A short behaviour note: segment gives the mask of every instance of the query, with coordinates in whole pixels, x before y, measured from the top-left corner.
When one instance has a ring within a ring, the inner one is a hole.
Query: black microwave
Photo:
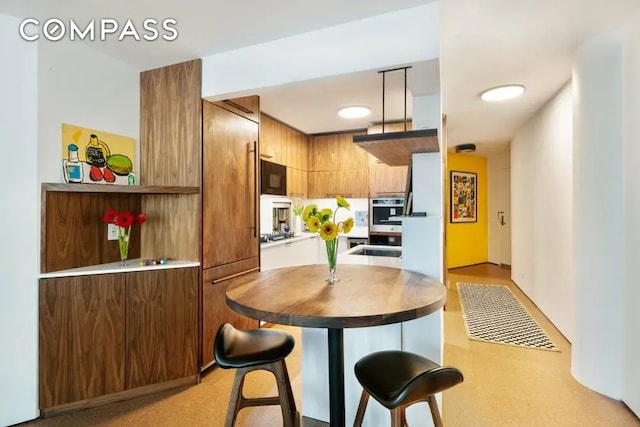
[[[262,160],[261,161],[261,194],[280,195],[287,196],[286,177],[286,166]]]

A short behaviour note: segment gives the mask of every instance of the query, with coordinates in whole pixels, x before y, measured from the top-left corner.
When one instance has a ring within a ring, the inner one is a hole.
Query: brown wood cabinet
[[[126,273],[126,346],[127,350],[126,385],[128,389],[169,381],[198,374],[198,299],[198,267],[193,268],[158,270]]]
[[[198,374],[197,357],[197,288],[198,267],[186,268],[41,279],[39,286],[39,362],[40,406],[44,415],[59,413],[126,398],[125,392],[139,387],[171,382],[189,377],[188,382],[195,383]]]
[[[125,390],[125,274],[104,275],[49,279],[41,279],[39,286],[39,404],[42,409],[54,407]]]
[[[287,196],[291,198],[307,198],[309,193],[309,174],[308,170],[309,144],[309,137],[305,134],[263,113],[261,117],[260,130],[260,157],[265,160],[287,166]]]
[[[354,198],[367,198],[369,194],[369,154],[353,143],[353,135],[362,134],[361,132],[356,133],[342,133],[310,136],[309,155],[310,168],[309,177],[309,198],[330,198],[338,195]]]
[[[291,167],[287,167],[287,191],[288,197],[293,198],[299,198],[304,199],[308,198],[309,190],[309,172]]]
[[[259,124],[221,108],[215,104],[203,101],[203,241],[202,308],[200,366],[203,370],[213,363],[212,347],[216,332],[221,324],[228,322],[241,329],[258,328],[258,321],[242,317],[228,308],[225,299],[225,279],[259,269],[259,263],[257,167]]]
[[[213,351],[213,345],[217,331],[221,325],[228,322],[238,329],[251,329],[256,328],[260,325],[257,320],[248,318],[240,315],[232,310],[227,306],[225,297],[226,287],[229,280],[219,280],[219,277],[226,274],[220,269],[209,269],[203,271],[203,281],[202,285],[203,293],[203,307],[208,308],[203,313],[202,367],[210,366],[214,362]]]
[[[341,133],[311,136],[309,148],[310,171],[360,170],[367,170],[369,161],[369,154],[353,143],[353,136],[363,134],[363,132],[357,132],[355,133]]]
[[[258,125],[253,122],[205,101],[203,109],[203,268],[206,269],[253,258],[257,266],[259,253],[257,204],[257,163]]]

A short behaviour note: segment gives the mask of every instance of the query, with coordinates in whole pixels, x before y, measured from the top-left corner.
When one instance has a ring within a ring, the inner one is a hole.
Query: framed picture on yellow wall
[[[450,171],[450,223],[460,223],[477,222],[477,174],[468,172],[456,171]]]

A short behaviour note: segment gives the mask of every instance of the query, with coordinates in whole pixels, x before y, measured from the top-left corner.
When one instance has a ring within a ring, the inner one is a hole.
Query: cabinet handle
[[[260,156],[262,158],[269,159],[273,158],[273,156],[268,154],[261,153]]]
[[[335,197],[339,194],[335,193],[326,193],[325,196],[328,197]],[[346,194],[340,194],[342,197],[349,198],[353,197],[352,194],[348,193]]]
[[[259,270],[259,267],[255,267],[247,270],[217,279],[212,280],[211,284],[215,284],[246,274]]]
[[[253,224],[248,228],[253,230],[253,237],[257,239],[257,209],[256,196],[258,184],[257,156],[257,141],[253,140],[253,149],[249,151],[253,154],[253,158],[254,182],[254,186],[253,191],[249,194],[250,199],[250,203],[252,203],[253,209],[252,215],[253,217]]]

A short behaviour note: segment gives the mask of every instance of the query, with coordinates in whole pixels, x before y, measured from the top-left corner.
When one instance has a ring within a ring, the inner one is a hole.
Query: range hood
[[[409,165],[412,154],[419,153],[439,152],[439,147],[437,129],[424,129],[417,130],[361,135],[354,135],[353,142],[383,162],[390,166],[404,166]]]
[[[412,154],[419,153],[439,152],[439,147],[437,129],[406,130],[407,116],[406,98],[407,90],[407,69],[412,66],[407,66],[387,70],[379,71],[383,75],[382,86],[382,125],[383,133],[378,133],[363,135],[357,135],[353,136],[353,142],[383,162],[390,166],[405,166],[410,164]],[[385,94],[385,76],[387,72],[397,71],[404,70],[404,115],[405,131],[384,133],[385,118],[384,116]]]

